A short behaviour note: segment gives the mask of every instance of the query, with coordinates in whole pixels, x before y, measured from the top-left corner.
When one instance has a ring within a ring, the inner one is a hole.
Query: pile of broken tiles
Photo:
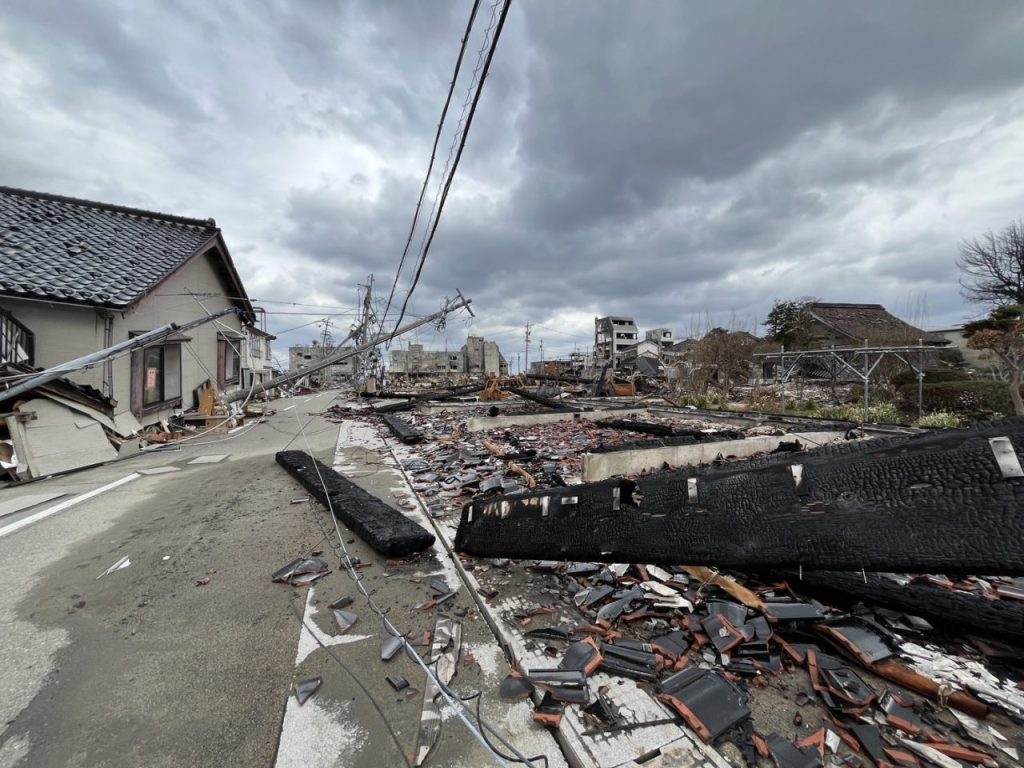
[[[930,768],[969,765],[1017,765],[1021,749],[1024,696],[1014,681],[995,675],[976,659],[964,661],[927,642],[928,623],[888,611],[885,617],[836,611],[818,602],[799,599],[785,584],[744,584],[706,569],[587,563],[467,561],[509,633],[518,633],[529,652],[503,683],[501,694],[507,698],[534,697],[536,722],[558,728],[567,714],[586,724],[592,737],[662,724],[662,719],[636,721],[616,705],[617,689],[624,682],[644,690],[701,741],[750,766],[770,760],[782,768],[885,765]],[[504,600],[499,595],[515,591],[517,599]]]

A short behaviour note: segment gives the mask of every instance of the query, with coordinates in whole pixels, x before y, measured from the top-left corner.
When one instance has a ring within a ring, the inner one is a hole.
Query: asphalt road
[[[269,573],[298,555],[322,548],[326,559],[333,554],[324,537],[331,520],[318,506],[290,502],[305,493],[273,460],[284,447],[307,449],[330,466],[338,458],[357,482],[394,504],[402,479],[382,446],[339,445],[339,426],[314,415],[327,408],[336,393],[274,401],[278,412],[266,422],[227,436],[212,436],[181,447],[0,491],[0,506],[26,495],[66,494],[0,518],[0,559],[5,577],[0,596],[0,766],[346,766],[403,765],[415,748],[426,675],[403,655],[386,665],[380,659],[381,625],[361,602],[353,605],[361,620],[347,635],[336,635],[327,604],[345,593],[359,598],[348,575],[338,568],[309,590],[273,583]],[[360,573],[397,626],[417,637],[432,630],[440,611],[415,610],[428,595],[425,582],[438,575],[460,591],[442,610],[463,625],[463,654],[453,684],[464,694],[484,690],[482,715],[531,756],[547,751],[554,766],[565,764],[548,732],[530,725],[529,704],[500,702],[495,693],[508,664],[440,547],[400,565],[386,563],[342,527],[352,554],[370,565]],[[427,765],[451,766],[496,764],[467,729],[446,709],[440,736]],[[289,694],[293,681],[318,675],[324,680],[313,699],[300,708]],[[395,693],[384,679],[388,673],[406,677],[414,693]],[[131,564],[100,576],[126,556]],[[99,489],[99,494],[70,505],[65,503]]]

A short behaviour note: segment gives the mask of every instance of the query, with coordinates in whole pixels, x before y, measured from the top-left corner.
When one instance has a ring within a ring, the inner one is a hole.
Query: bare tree
[[[1024,219],[1011,223],[997,234],[990,231],[978,238],[962,241],[956,263],[963,273],[960,282],[962,295],[968,300],[992,305],[1013,304],[1024,304]]]

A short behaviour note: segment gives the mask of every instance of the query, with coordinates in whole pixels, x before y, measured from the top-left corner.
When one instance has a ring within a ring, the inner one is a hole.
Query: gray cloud
[[[513,354],[525,322],[535,322],[550,352],[588,343],[595,313],[633,313],[643,327],[670,326],[683,333],[716,323],[755,327],[776,298],[809,295],[840,301],[876,301],[942,326],[975,312],[958,297],[954,261],[958,240],[1019,217],[1023,202],[1015,169],[1024,150],[1024,11],[1014,3],[916,2],[835,6],[813,2],[609,4],[516,2],[512,9],[438,234],[410,309],[423,315],[458,287],[475,299],[474,330],[494,335]],[[354,306],[357,286],[371,271],[388,288],[403,247],[469,4],[265,1],[241,6],[177,0],[158,5],[16,0],[0,9],[0,169],[7,184],[218,218],[251,294],[273,311],[311,314],[271,314],[271,328],[280,332],[334,311],[282,303]],[[457,118],[491,9],[485,5],[451,109]],[[467,326],[459,319],[447,331],[448,342],[460,345]],[[452,136],[449,128],[440,144],[437,171],[445,165]],[[284,344],[312,337],[309,327],[284,334]]]

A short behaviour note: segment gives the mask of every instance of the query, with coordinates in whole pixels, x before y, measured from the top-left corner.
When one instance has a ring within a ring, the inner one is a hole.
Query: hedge
[[[930,382],[926,376],[923,388],[924,411],[928,412],[933,411],[946,411],[960,413],[996,412],[1004,414],[1013,414],[1013,408],[1007,384],[1003,382],[984,380],[971,380],[936,382]],[[913,382],[899,387],[898,394],[900,407],[909,413],[917,410],[917,383]]]

